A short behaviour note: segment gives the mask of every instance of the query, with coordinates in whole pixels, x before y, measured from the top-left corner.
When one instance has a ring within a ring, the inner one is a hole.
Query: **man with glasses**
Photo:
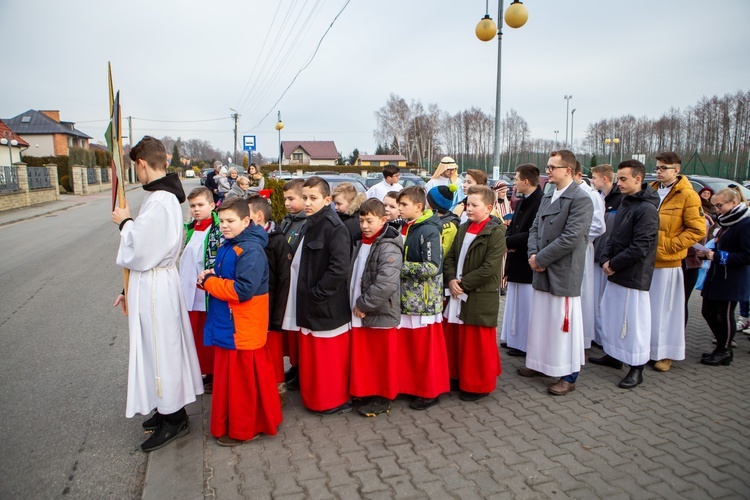
[[[650,185],[660,196],[659,213],[659,229],[655,268],[649,292],[652,315],[651,320],[651,360],[657,361],[654,366],[656,371],[664,372],[669,370],[673,360],[683,360],[685,356],[685,302],[684,279],[681,262],[686,257],[688,248],[701,240],[706,234],[706,225],[700,199],[687,177],[680,175],[681,159],[677,153],[669,151],[655,155],[657,180]]]
[[[546,169],[550,182],[556,185],[555,190],[543,196],[540,206],[529,233],[527,254],[529,265],[533,271],[531,309],[528,332],[526,366],[518,369],[519,374],[526,377],[541,376],[561,377],[547,391],[554,395],[564,395],[575,389],[575,383],[581,366],[584,362],[584,339],[581,304],[581,293],[586,249],[594,208],[591,198],[574,180],[576,161],[575,155],[567,150],[551,152]]]

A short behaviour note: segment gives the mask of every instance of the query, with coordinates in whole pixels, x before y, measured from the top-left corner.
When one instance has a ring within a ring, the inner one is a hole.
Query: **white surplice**
[[[583,340],[583,329],[580,297],[564,297],[533,289],[527,346],[526,366],[552,377],[559,377],[566,376],[579,371],[585,360]],[[563,327],[566,315],[567,304],[568,331],[564,331]]]
[[[612,282],[607,282],[601,304],[606,308],[606,313],[602,315],[603,325],[602,346],[605,353],[618,360],[631,366],[639,366],[647,363],[650,357],[651,313],[649,292],[641,290],[627,288]]]
[[[182,213],[176,196],[165,191],[146,192],[138,217],[123,226],[116,264],[131,270],[127,297],[130,347],[126,416],[131,418],[137,413],[146,415],[156,407],[161,414],[172,414],[195,400],[197,395],[203,393],[203,384],[192,332],[177,268],[183,237]]]
[[[531,301],[533,293],[533,288],[531,284],[508,282],[508,287],[503,318],[501,340],[505,341],[508,347],[517,349],[526,352],[527,348],[528,331],[531,312]]]
[[[654,269],[650,290],[651,320],[651,359],[656,361],[661,359],[680,360],[685,360],[685,315],[684,278],[682,269],[678,267],[671,268],[658,268]]]

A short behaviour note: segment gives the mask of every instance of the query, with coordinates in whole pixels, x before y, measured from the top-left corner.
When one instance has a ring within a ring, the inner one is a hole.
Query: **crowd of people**
[[[540,185],[540,168],[530,163],[515,168],[514,207],[506,183],[487,186],[487,173],[470,169],[459,187],[456,161],[445,156],[425,188],[400,186],[398,167],[385,166],[384,180],[362,195],[345,183],[333,189],[321,177],[289,180],[283,187],[286,216],[278,226],[272,219],[270,202],[258,196],[221,196],[212,179],[186,196],[176,175],[166,173],[166,151],[160,141],[146,136],[130,153],[146,194],[137,219],[131,219],[129,208],[115,208],[112,218],[122,232],[117,263],[131,270],[128,292],[114,303],[128,308],[131,346],[126,416],[153,414],[142,425],[153,433],[140,447],[152,452],[190,431],[184,407],[205,391],[212,394],[210,432],[221,446],[236,446],[263,434],[276,435],[287,390],[299,390],[303,407],[322,416],[356,411],[369,418],[388,412],[397,395],[411,396],[410,408],[419,412],[439,403],[440,395],[456,390],[461,401],[478,401],[496,390],[501,364],[497,335],[501,291],[508,285],[500,337],[508,355],[526,357],[519,376],[557,378],[546,390],[557,397],[573,391],[589,346],[599,345],[605,354],[587,361],[615,368],[630,367],[618,386],[631,390],[643,382],[644,366],[651,360],[656,371],[665,372],[685,357],[686,302],[703,261],[711,262],[702,284],[703,313],[717,346],[699,360],[708,366],[728,365],[732,362],[736,305],[750,298],[750,213],[740,191],[731,187],[712,194],[708,205],[680,172],[681,160],[673,151],[657,155],[656,182],[645,183],[646,167],[635,159],[593,168],[590,188],[572,151],[552,151],[545,169],[553,188],[545,194]],[[191,220],[184,228],[179,205],[188,198]],[[229,173],[236,186],[245,178]],[[257,168],[249,173],[258,188]]]

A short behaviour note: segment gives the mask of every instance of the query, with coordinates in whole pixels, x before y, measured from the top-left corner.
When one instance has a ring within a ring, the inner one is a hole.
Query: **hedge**
[[[379,173],[383,172],[383,166],[363,166],[341,165],[327,165],[315,166],[303,165],[299,166],[295,165],[282,165],[282,170],[287,171],[293,174],[300,170],[304,172],[327,171],[342,173],[354,173],[359,174],[364,170],[368,172]],[[261,167],[262,173],[268,175],[271,171],[279,171],[278,164],[268,164]],[[406,167],[400,167],[402,171],[407,171],[412,167],[407,165]]]

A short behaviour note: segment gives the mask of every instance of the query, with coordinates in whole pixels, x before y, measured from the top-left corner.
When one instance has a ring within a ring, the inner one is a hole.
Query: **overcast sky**
[[[480,42],[473,33],[486,8],[483,0],[351,0],[322,43],[317,55],[278,104],[274,104],[297,73],[310,59],[322,35],[347,1],[257,0],[135,0],[115,2],[96,0],[0,0],[0,32],[5,40],[0,73],[0,118],[10,118],[29,109],[59,109],[63,120],[77,122],[77,128],[102,142],[108,116],[107,61],[112,63],[115,88],[121,90],[123,115],[133,116],[134,138],[150,135],[205,139],[224,151],[233,149],[232,107],[240,111],[240,133],[257,135],[258,150],[267,157],[277,156],[276,111],[281,110],[283,140],[332,140],[346,156],[355,148],[374,153],[375,111],[384,105],[390,93],[453,113],[475,106],[494,114],[498,42]],[[671,107],[686,108],[703,96],[720,95],[750,88],[750,1],[709,2],[696,0],[526,0],[530,20],[522,29],[503,29],[502,113],[513,107],[528,122],[533,137],[553,139],[555,129],[563,141],[566,115],[565,94],[573,95],[569,108],[575,108],[575,138],[580,141],[589,122],[625,114],[656,117]],[[497,21],[498,1],[489,1],[490,15]]]

